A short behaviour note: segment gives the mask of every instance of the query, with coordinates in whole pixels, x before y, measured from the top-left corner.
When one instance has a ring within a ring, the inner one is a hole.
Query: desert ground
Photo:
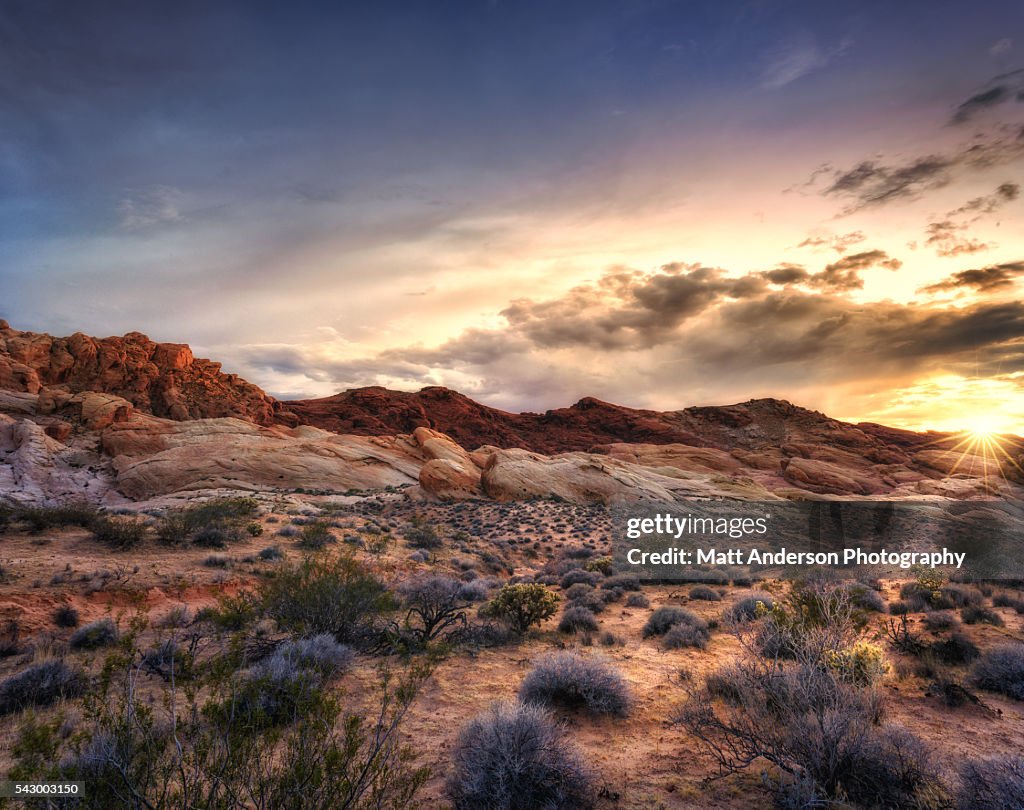
[[[123,634],[133,620],[146,620],[136,643],[143,650],[174,633],[196,632],[208,642],[222,632],[203,618],[203,608],[216,608],[219,600],[251,590],[281,567],[306,559],[350,553],[391,587],[433,573],[484,586],[474,602],[459,602],[472,625],[482,604],[505,582],[540,582],[566,602],[562,576],[610,553],[609,518],[604,507],[553,502],[429,504],[411,502],[399,492],[352,496],[258,495],[251,527],[222,548],[164,545],[150,533],[132,547],[116,552],[81,527],[35,530],[15,520],[4,529],[0,613],[7,634],[0,680],[40,661],[59,658],[96,679],[116,642],[78,650],[70,643],[76,629],[109,617]],[[559,612],[520,635],[485,643],[452,642],[441,655],[401,724],[401,738],[415,752],[415,764],[431,770],[417,797],[427,807],[450,807],[444,786],[459,729],[496,700],[514,699],[527,672],[547,653],[567,650],[602,658],[622,675],[633,701],[626,716],[597,716],[579,708],[554,707],[556,718],[595,774],[598,808],[743,808],[776,806],[761,777],[773,767],[762,761],[739,773],[717,778],[717,763],[676,718],[691,686],[742,656],[741,641],[723,618],[731,606],[757,590],[783,600],[791,584],[773,579],[735,584],[720,570],[707,574],[717,599],[692,599],[693,584],[643,584],[638,591],[620,592],[599,607],[596,630],[574,633],[559,632]],[[941,771],[953,778],[962,760],[980,756],[1013,755],[1024,749],[1024,702],[970,686],[970,664],[943,667],[942,677],[965,687],[974,700],[955,706],[933,687],[939,675],[887,641],[883,631],[903,582],[875,582],[883,611],[873,612],[862,634],[883,648],[887,670],[872,687],[880,693],[886,720],[902,724],[929,746]],[[910,610],[907,622],[926,640],[942,639],[955,630],[964,633],[982,652],[1023,639],[1020,588],[966,585],[998,618],[964,625],[953,608],[950,628],[932,631],[922,625],[929,612]],[[643,627],[654,610],[664,606],[686,607],[711,625],[707,648],[666,649],[659,637],[643,638]],[[402,668],[409,656],[377,651],[359,651],[352,666],[328,685],[345,707],[371,707],[381,661]],[[60,699],[51,705],[10,712],[0,722],[1,769],[9,770],[24,726],[64,717],[68,746],[83,713],[76,699]],[[174,505],[116,519],[156,524],[163,514],[188,506],[185,499]],[[167,685],[156,674],[141,674],[137,688],[155,699]],[[311,525],[328,532],[321,549],[302,548],[303,532]],[[73,608],[75,627],[57,627],[54,616],[63,607]],[[649,606],[627,605],[629,594],[642,594]],[[437,538],[420,543],[423,526]],[[216,491],[197,502],[234,494]]]

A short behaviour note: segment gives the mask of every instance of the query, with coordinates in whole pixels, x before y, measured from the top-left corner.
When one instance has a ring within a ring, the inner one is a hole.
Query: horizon
[[[408,391],[439,384],[507,412],[543,412],[589,396],[633,408],[662,410],[765,398],[783,399],[852,423],[869,421],[906,429],[1024,434],[1024,200],[1024,14],[1014,2],[983,0],[966,10],[923,3],[681,3],[459,3],[430,7],[400,1],[365,10],[306,1],[293,6],[109,3],[60,11],[48,2],[11,2],[0,12],[0,316],[28,331],[94,335],[140,331],[161,342],[183,342],[285,402],[374,385]]]

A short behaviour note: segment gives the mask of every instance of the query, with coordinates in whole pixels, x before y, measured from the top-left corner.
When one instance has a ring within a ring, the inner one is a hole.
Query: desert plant
[[[945,798],[939,773],[922,743],[899,726],[879,725],[880,708],[877,693],[846,683],[830,669],[809,663],[784,666],[749,658],[734,664],[725,676],[690,691],[690,699],[678,718],[717,763],[722,773],[737,773],[762,760],[774,764],[779,775],[776,780],[765,778],[783,806],[816,807],[846,801],[857,806],[915,808],[944,806]]]
[[[1010,755],[995,758],[966,760],[959,768],[959,782],[955,802],[956,810],[1009,810],[1024,807],[1024,757]]]
[[[284,555],[280,547],[276,545],[272,545],[262,549],[257,555],[260,560],[267,561],[272,561],[282,559]]]
[[[628,714],[632,701],[631,694],[628,686],[620,674],[603,658],[584,656],[573,652],[565,651],[548,655],[540,659],[524,680],[519,691],[519,699],[525,703],[534,703],[571,709],[582,708],[593,714],[603,714],[622,716]]]
[[[506,584],[480,613],[485,617],[496,618],[506,622],[518,633],[524,633],[531,627],[554,615],[559,601],[558,595],[542,585],[534,583]]]
[[[644,593],[631,593],[626,599],[625,605],[628,607],[633,607],[646,608],[650,606],[650,600]]]
[[[697,585],[690,589],[689,595],[690,599],[694,600],[711,601],[721,601],[722,597],[717,591],[705,585]]]
[[[241,539],[244,530],[250,533],[249,526],[253,525],[252,518],[259,510],[258,502],[254,498],[242,497],[215,498],[183,508],[168,511],[157,524],[157,537],[160,542],[172,545],[180,545],[192,542],[202,546],[219,548]]]
[[[609,576],[600,583],[601,588],[606,590],[617,589],[624,591],[635,592],[641,590],[641,585],[638,575],[631,573],[620,573]]]
[[[85,678],[81,672],[61,660],[53,659],[34,664],[21,672],[7,678],[0,683],[0,715],[6,715],[31,706],[47,706],[59,699],[78,696],[85,689]]]
[[[964,607],[960,611],[961,620],[966,624],[971,625],[981,623],[989,624],[995,626],[1003,626],[1005,621],[993,610],[981,606],[973,605]]]
[[[598,628],[597,619],[589,609],[579,606],[569,606],[564,610],[559,623],[558,630],[563,633],[574,634],[580,632],[596,632]]]
[[[80,621],[80,617],[78,611],[70,605],[65,604],[60,606],[54,611],[53,618],[54,624],[58,627],[67,629],[77,627]]]
[[[70,637],[69,644],[73,649],[95,649],[112,644],[117,641],[119,635],[117,626],[111,618],[105,617],[78,628]]]
[[[845,648],[824,651],[822,662],[836,673],[840,679],[858,686],[869,686],[890,670],[880,646],[862,639]]]
[[[145,539],[147,532],[145,525],[133,518],[100,516],[89,525],[94,539],[115,550],[122,550],[131,548],[137,545]]]
[[[662,644],[665,649],[697,648],[702,649],[706,648],[710,637],[707,623],[699,619],[694,623],[675,623],[665,632],[662,638]]]
[[[383,582],[364,565],[348,554],[341,554],[327,558],[307,559],[292,565],[284,564],[274,577],[261,583],[256,596],[258,607],[283,630],[302,637],[328,633],[341,643],[358,644],[366,643],[376,630],[375,624],[381,613],[393,607],[393,599]]]
[[[601,574],[593,571],[587,571],[583,569],[574,569],[567,572],[561,579],[559,583],[561,588],[565,590],[576,584],[585,584],[594,587],[602,578]]]
[[[437,529],[420,518],[414,518],[410,525],[405,531],[403,535],[409,545],[415,548],[424,549],[435,549],[443,546],[443,540]]]
[[[642,632],[645,639],[651,636],[663,636],[673,626],[677,624],[698,625],[702,623],[701,619],[693,612],[684,608],[671,606],[664,606],[656,609],[650,616],[645,624]]]
[[[1018,700],[1024,700],[1024,644],[1012,644],[998,647],[984,653],[974,665],[972,673],[975,684],[979,687],[991,691],[1001,693]]]
[[[437,574],[416,578],[400,584],[396,590],[403,605],[407,610],[403,629],[411,632],[418,643],[424,644],[466,626],[466,602],[462,597],[464,584],[453,578]]]
[[[926,614],[923,619],[923,623],[926,629],[933,632],[950,629],[958,625],[958,621],[951,613],[944,611],[937,611]]]
[[[740,623],[750,621],[768,613],[774,608],[775,600],[771,595],[763,592],[755,592],[739,600],[726,611],[724,617],[727,622]]]
[[[296,544],[301,549],[316,551],[321,550],[330,544],[335,542],[335,538],[333,534],[330,530],[329,524],[325,521],[315,521],[304,526],[301,530],[299,539]]]
[[[593,775],[580,754],[566,739],[562,730],[542,707],[517,703],[499,703],[468,723],[459,734],[453,751],[451,770],[446,781],[446,793],[455,810],[536,810],[576,810],[590,806],[595,795]]]
[[[9,521],[26,523],[31,533],[36,534],[49,529],[74,526],[88,529],[102,515],[96,507],[83,501],[74,501],[55,506],[24,506],[12,508],[9,513]]]

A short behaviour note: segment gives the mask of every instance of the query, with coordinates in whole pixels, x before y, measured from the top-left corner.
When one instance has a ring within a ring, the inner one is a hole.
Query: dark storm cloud
[[[1024,262],[1010,262],[957,272],[941,282],[921,288],[920,292],[931,293],[953,291],[961,289],[971,289],[981,292],[989,292],[1005,290],[1014,286],[1024,274]]]
[[[952,118],[952,122],[958,124],[965,123],[980,113],[984,111],[1011,101],[1024,101],[1024,70],[1016,70],[995,77],[986,84],[987,85],[955,108]]]

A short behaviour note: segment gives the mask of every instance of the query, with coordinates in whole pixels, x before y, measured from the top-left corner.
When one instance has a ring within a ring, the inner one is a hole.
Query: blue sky
[[[851,417],[879,415],[909,424],[929,424],[929,391],[996,386],[990,406],[1004,409],[1017,395],[1018,319],[988,340],[945,341],[946,353],[911,360],[880,356],[872,374],[855,374],[836,351],[880,352],[859,326],[818,359],[787,343],[773,361],[749,367],[738,328],[750,339],[772,324],[807,335],[816,325],[777,305],[770,320],[740,327],[736,310],[750,301],[710,296],[694,267],[749,280],[780,266],[802,265],[806,277],[759,291],[766,305],[801,299],[823,320],[884,306],[912,342],[917,325],[1015,297],[1016,269],[1001,286],[941,285],[958,273],[1012,265],[1024,257],[1018,194],[996,191],[1023,181],[1015,128],[1021,123],[1024,13],[1019,3],[681,2],[281,3],[3,2],[0,11],[0,314],[22,329],[114,335],[136,329],[162,340],[186,341],[279,395],[313,395],[374,381],[405,388],[440,382],[509,408],[549,408],[588,394],[657,408],[776,394]],[[682,299],[655,335],[637,325],[644,294],[680,279],[706,307]],[[582,338],[557,343],[538,338],[537,312],[575,327],[578,307],[590,308]],[[823,276],[839,257],[885,253]],[[716,336],[718,350],[694,351],[704,335]],[[615,285],[624,268],[642,281]]]

